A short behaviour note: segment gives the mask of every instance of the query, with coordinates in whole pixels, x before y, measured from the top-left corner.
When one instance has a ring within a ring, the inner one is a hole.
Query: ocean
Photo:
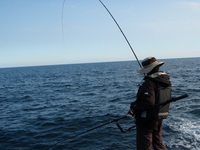
[[[31,67],[1,68],[0,71],[0,150],[41,150],[45,149],[54,150],[136,150],[136,133],[134,129],[127,133],[122,133],[113,122],[78,136],[78,134],[99,126],[114,119],[122,117],[128,112],[130,104],[135,99],[139,84],[143,82],[143,76],[136,72],[139,68],[137,61],[125,61],[121,62],[96,63],[42,66]],[[165,65],[161,66],[161,70],[167,72],[170,76],[173,87],[172,96],[175,97],[188,93],[189,97],[170,104],[170,113],[168,118],[164,120],[163,127],[163,139],[166,145],[169,150],[200,150],[200,88],[200,58],[182,58],[180,59],[165,59]],[[128,118],[119,121],[123,128],[127,128],[134,125],[134,119]]]

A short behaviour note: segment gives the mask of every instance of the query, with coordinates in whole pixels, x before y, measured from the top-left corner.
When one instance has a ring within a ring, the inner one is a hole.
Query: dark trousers
[[[162,138],[162,125],[160,125],[156,128],[158,129],[154,129],[152,130],[146,129],[137,125],[136,129],[137,131],[136,141],[137,145],[137,150],[152,150],[152,147],[155,150],[166,150],[168,149],[164,146]]]

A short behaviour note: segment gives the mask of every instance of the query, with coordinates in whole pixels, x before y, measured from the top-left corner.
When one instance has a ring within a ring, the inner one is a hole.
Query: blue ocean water
[[[135,129],[125,134],[120,132],[114,122],[107,125],[71,139],[67,139],[70,137],[115,119],[122,117],[127,113],[130,103],[135,100],[135,96],[138,90],[138,86],[142,81],[143,76],[137,73],[138,65],[136,61],[129,61],[125,62],[94,63],[84,64],[63,65],[51,66],[26,67],[16,68],[4,68],[0,69],[0,142],[0,150],[40,150],[44,149],[59,150],[134,150],[136,146]],[[200,121],[199,117],[200,113],[200,88],[199,84],[200,78],[199,74],[200,70],[200,58],[187,58],[182,59],[165,59],[166,64],[161,69],[170,75],[173,86],[173,91],[172,95],[176,97],[188,92],[189,97],[171,104],[170,116],[164,121],[163,130],[163,139],[169,150],[200,150]],[[124,128],[134,125],[134,119],[120,120],[120,122]]]

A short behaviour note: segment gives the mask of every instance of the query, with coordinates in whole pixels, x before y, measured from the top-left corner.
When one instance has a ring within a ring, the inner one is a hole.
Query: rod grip
[[[178,97],[172,98],[172,101],[176,101],[187,97],[189,96],[187,93],[183,95]]]

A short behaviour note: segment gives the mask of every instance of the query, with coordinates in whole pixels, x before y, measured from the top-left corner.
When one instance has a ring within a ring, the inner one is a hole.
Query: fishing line
[[[101,0],[99,0],[100,2],[110,15],[118,27],[125,39],[128,44],[136,59],[141,69],[142,67],[142,66],[139,61],[138,58],[131,45],[124,33],[119,25],[116,20],[108,9],[105,5]]]
[[[61,13],[61,17],[62,31],[62,37],[64,48],[65,46],[65,41],[64,28],[64,20],[63,22],[64,18],[64,12],[65,0],[63,0],[62,9]]]

